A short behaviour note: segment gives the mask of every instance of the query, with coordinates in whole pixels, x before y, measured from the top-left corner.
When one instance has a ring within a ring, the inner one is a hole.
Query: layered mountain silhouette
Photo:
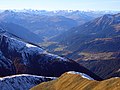
[[[92,40],[96,40],[96,45],[97,44],[100,44],[100,42],[97,42],[97,41],[101,39],[102,41],[102,38],[105,42],[105,38],[108,38],[119,37],[120,33],[120,27],[119,29],[120,23],[120,14],[111,15],[107,14],[109,15],[105,15],[96,19],[86,23],[78,27],[73,28],[62,34],[61,35],[54,38],[53,39],[53,40],[62,44],[67,45],[67,49],[74,51],[79,50],[80,47],[81,48],[81,45],[84,46],[84,44],[91,42]],[[93,50],[94,50],[94,48],[90,49]],[[91,51],[89,50],[88,50],[89,52]],[[80,52],[81,51],[83,50],[80,50]],[[106,40],[107,42],[107,39]]]
[[[69,29],[73,27],[78,25],[77,21],[63,16],[57,15],[53,16],[55,15],[45,15],[33,13],[25,12],[16,12],[7,10],[1,13],[0,14],[0,21],[8,22],[10,23],[14,23],[19,25],[25,28],[26,28],[32,32],[37,34],[38,35],[42,38],[47,37],[51,37],[57,35],[55,34],[60,34],[60,33]]]
[[[75,60],[77,62],[84,66],[88,69],[105,79],[108,78],[115,76],[119,76],[120,75],[119,72],[120,64],[119,66],[120,54],[120,15],[118,12],[118,14],[112,15],[108,14],[101,17],[95,19],[91,21],[77,27],[75,27],[60,35],[51,39],[52,41],[56,42],[58,42],[53,44],[54,47],[51,45],[47,47],[47,49],[56,54],[63,55],[69,58],[71,58]],[[61,45],[63,47],[58,47]],[[115,66],[117,67],[114,67]]]
[[[119,64],[120,56],[120,14],[112,15],[108,14],[93,20],[92,19],[100,15],[92,17],[92,13],[86,14],[85,12],[73,11],[70,13],[64,11],[54,12],[36,11],[16,12],[7,10],[0,13],[0,74],[1,78],[0,79],[0,88],[3,90],[27,90],[33,88],[30,90],[74,90],[72,89],[79,90],[108,90],[112,89],[119,90],[120,88],[120,81],[118,77],[120,76],[120,62]],[[55,54],[50,53],[38,45],[38,43],[42,43],[39,45],[44,45],[50,50]],[[69,58],[66,58],[61,55],[63,55]],[[76,26],[80,24],[83,25]],[[86,21],[90,21],[86,23]],[[39,85],[35,87],[35,85]]]
[[[26,28],[32,32],[38,35],[42,38],[46,38],[49,39],[49,38],[60,34],[68,30],[73,27],[75,27],[84,23],[93,19],[102,15],[103,15],[102,12],[88,12],[74,11],[68,12],[63,10],[54,12],[55,11],[29,11],[31,10],[25,11],[17,11],[19,12],[12,10],[14,11],[10,10],[5,10],[5,11],[0,13],[0,21],[8,22],[10,23],[14,23],[19,25],[25,28]]]
[[[15,39],[17,38],[10,37],[6,35],[1,34],[0,37],[0,45],[1,63],[0,61],[1,66],[0,69],[2,73],[0,73],[0,76],[4,76],[16,74],[24,74],[24,73],[37,75],[48,76],[55,77],[59,76],[63,73],[67,71],[73,70],[74,71],[83,72],[98,80],[102,80],[101,78],[93,73],[87,69],[81,66],[77,63],[71,60],[61,57],[57,55],[51,54],[47,52],[40,47],[34,44],[35,45],[19,40]]]

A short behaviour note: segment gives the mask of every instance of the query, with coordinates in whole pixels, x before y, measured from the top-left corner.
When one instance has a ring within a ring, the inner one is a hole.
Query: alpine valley
[[[119,11],[97,11],[61,10],[56,11],[36,10],[29,10],[23,9],[25,10],[0,10],[0,90],[120,90],[120,47],[120,15]]]

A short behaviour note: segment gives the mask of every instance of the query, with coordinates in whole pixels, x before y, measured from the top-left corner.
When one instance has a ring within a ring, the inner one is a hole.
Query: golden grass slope
[[[120,90],[120,78],[112,78],[107,80],[101,81],[89,80],[81,77],[80,75],[76,74],[70,74],[66,73],[64,74],[56,80],[51,81],[42,83],[32,88],[31,90]]]

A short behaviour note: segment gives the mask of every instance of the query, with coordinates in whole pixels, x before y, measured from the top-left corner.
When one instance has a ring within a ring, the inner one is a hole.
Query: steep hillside
[[[22,39],[26,41],[34,43],[38,43],[43,42],[42,38],[38,36],[38,35],[31,32],[27,29],[19,25],[12,23],[4,22],[0,22],[0,33],[6,33],[4,32],[8,33],[13,34]]]
[[[56,80],[47,82],[45,82],[32,88],[31,90],[120,90],[120,78],[112,78],[107,80],[101,81],[97,81],[88,79],[87,77],[87,80],[85,76],[84,78],[81,74],[71,73],[68,73],[70,72],[64,74]]]
[[[83,52],[116,52],[120,51],[120,37],[115,37],[111,38],[102,38],[96,39],[92,41],[86,43],[80,46],[80,49],[79,47],[78,52],[82,51]]]
[[[1,63],[0,69],[2,73],[0,73],[0,76],[3,76],[15,74],[24,73],[45,76],[50,76],[54,77],[59,76],[63,73],[67,71],[72,71],[70,70],[81,72],[83,72],[89,75],[97,80],[101,80],[101,78],[93,73],[91,72],[87,69],[81,66],[77,63],[71,60],[61,57],[57,55],[51,54],[47,52],[40,47],[36,45],[31,44],[18,40],[14,38],[9,37],[5,35],[0,35],[0,42],[1,60],[0,65]],[[6,71],[8,72],[3,72]]]
[[[116,55],[114,55],[118,52],[120,52],[120,36],[115,36],[117,37],[109,38],[97,38],[93,40],[86,42],[83,44],[78,44],[79,46],[78,48],[77,45],[70,48],[70,47],[66,45],[67,46],[59,44],[56,42],[48,42],[40,44],[40,46],[44,47],[44,48],[53,53],[59,55],[63,56],[76,60],[76,61],[81,60],[87,59],[88,60],[93,59],[102,60],[109,59],[118,58],[116,59],[120,58]],[[74,51],[70,49],[74,48],[78,49]]]
[[[99,76],[105,79],[113,77],[119,77],[120,75],[120,59],[110,59],[106,60],[85,60],[87,61],[83,60],[78,61],[81,65],[87,68],[98,75]]]
[[[44,46],[53,53],[56,54],[64,56],[72,59],[84,66],[88,69],[105,79],[114,76],[120,76],[119,72],[118,72],[120,67],[119,63],[120,57],[120,14],[118,14],[112,15],[108,14],[91,21],[79,26],[80,27],[75,27],[68,31],[64,33],[59,36],[53,38],[50,44],[48,43],[44,45],[45,44],[41,45]]]
[[[60,35],[53,38],[48,42],[41,44],[41,45],[50,51],[55,54],[62,55],[75,60],[83,58],[84,55],[81,55],[81,53],[98,53],[111,52],[116,53],[114,52],[119,52],[120,44],[120,27],[119,29],[120,23],[120,14],[110,15],[108,14],[91,21],[79,26],[80,27],[75,27],[70,30],[66,31],[68,32],[63,33]]]
[[[83,43],[85,44],[80,45],[80,48],[74,52],[70,53],[70,56],[68,53],[68,57],[73,59],[77,59],[77,61],[79,60],[86,59],[88,60],[93,59],[102,60],[111,59],[115,58],[113,59],[119,59],[120,57],[119,57],[116,55],[114,54],[117,54],[117,51],[119,54],[120,50],[120,37],[114,37],[112,38],[98,38],[94,40],[92,40],[89,42]],[[92,57],[94,58],[91,58]]]
[[[55,79],[53,78],[40,76],[30,75],[24,74],[20,74],[22,75],[17,75],[9,76],[1,78],[0,79],[0,89],[3,90],[29,90],[30,88],[43,82],[49,81]]]
[[[86,43],[99,38],[111,38],[117,36],[119,36],[120,34],[119,26],[120,24],[120,14],[116,14],[114,15],[105,15],[101,17],[91,21],[82,25],[78,27],[73,28],[64,33],[59,36],[56,37],[51,40],[53,40],[67,46],[67,49],[73,51],[80,50],[78,49],[82,46],[81,45],[85,46],[83,45],[86,44]]]

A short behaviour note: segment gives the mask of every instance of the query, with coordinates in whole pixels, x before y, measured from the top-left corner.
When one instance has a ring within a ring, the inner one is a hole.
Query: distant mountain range
[[[101,16],[105,13],[107,12],[93,12],[75,11],[67,12],[69,11],[58,11],[54,12],[44,11],[25,10],[24,12],[22,11],[7,10],[0,13],[0,22],[5,22],[17,24],[23,27],[40,36],[41,38],[48,39],[52,37],[56,36],[68,30],[73,27],[75,27],[79,25],[84,24],[84,23],[94,19],[95,18]]]
[[[119,29],[120,21],[120,14],[117,14],[113,15],[105,15],[101,17],[86,23],[78,27],[73,28],[64,33],[59,36],[55,37],[53,40],[57,42],[60,42],[62,44],[67,45],[67,49],[74,51],[79,50],[79,49],[81,46],[82,44],[84,47],[84,44],[89,43],[94,40],[97,42],[99,39],[99,41],[103,39],[105,42],[105,40],[107,41],[110,39],[108,38],[118,37],[119,39],[120,31],[120,27]],[[80,51],[82,51],[81,49]],[[105,38],[107,39],[104,39]],[[89,51],[90,53],[90,50]]]
[[[119,29],[120,21],[120,14],[117,14],[113,15],[105,15],[96,19],[79,26],[80,27],[75,27],[70,30],[69,30],[64,33],[62,33],[62,34],[51,39],[51,41],[58,42],[58,44],[59,44],[63,45],[64,49],[63,51],[67,51],[72,52],[77,55],[81,52],[90,52],[88,53],[95,52],[93,53],[102,52],[118,52],[120,47],[119,45],[120,41],[119,42],[120,34],[120,27]],[[48,49],[50,48],[52,47],[48,47]],[[75,57],[74,55],[73,57]],[[71,54],[70,55],[71,57]]]
[[[39,11],[35,10],[15,11],[6,10],[0,12],[0,77],[1,75],[0,82],[0,88],[3,90],[27,90],[31,88],[34,90],[40,89],[41,90],[48,90],[46,89],[53,90],[72,90],[73,88],[77,90],[91,89],[94,90],[103,90],[114,89],[119,90],[120,79],[116,77],[120,77],[120,62],[119,64],[120,56],[120,14],[108,14],[101,16],[103,14],[108,12],[95,12],[89,11],[91,12],[73,11]],[[53,79],[55,81],[49,81]],[[39,86],[32,87],[36,85]],[[50,52],[55,54],[48,53]]]
[[[119,72],[120,64],[119,66],[120,54],[120,27],[119,29],[120,23],[120,14],[118,14],[112,15],[108,14],[101,17],[95,19],[91,21],[77,27],[75,27],[63,33],[62,34],[51,39],[50,44],[48,42],[48,46],[46,43],[45,49],[46,48],[52,52],[52,53],[65,56],[66,57],[73,59],[77,62],[84,66],[88,69],[105,79],[108,78],[115,76],[119,76],[120,75]],[[114,65],[115,63],[116,67],[114,67]],[[105,70],[102,69],[106,68],[105,69]],[[43,45],[44,47],[44,44]]]

